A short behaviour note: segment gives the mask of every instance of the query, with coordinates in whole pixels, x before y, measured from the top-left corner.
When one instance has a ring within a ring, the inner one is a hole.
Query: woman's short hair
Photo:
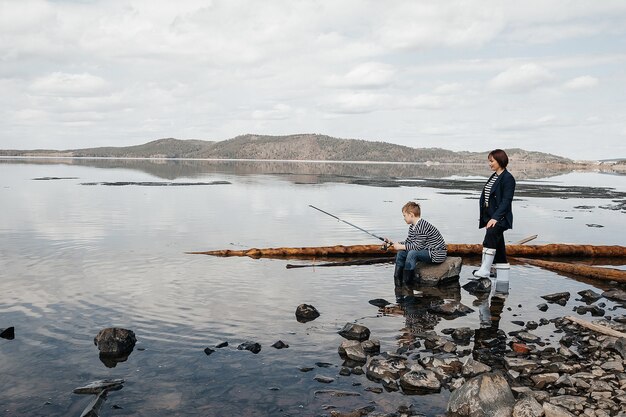
[[[402,208],[402,213],[413,213],[416,217],[420,217],[421,215],[421,209],[419,204],[415,202],[411,201],[408,201]]]
[[[501,149],[495,149],[489,153],[488,157],[491,157],[498,162],[498,164],[501,168],[505,168],[508,164],[509,160],[507,155],[505,151]]]

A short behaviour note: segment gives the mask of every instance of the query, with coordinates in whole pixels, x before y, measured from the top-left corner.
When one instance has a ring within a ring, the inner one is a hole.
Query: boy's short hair
[[[408,201],[402,208],[402,213],[408,212],[409,213],[413,213],[416,217],[420,217],[421,215],[421,209],[419,204],[415,202],[411,201]]]

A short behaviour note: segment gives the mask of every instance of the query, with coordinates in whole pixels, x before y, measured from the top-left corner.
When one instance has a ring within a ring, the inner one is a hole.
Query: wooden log
[[[354,245],[348,246],[338,245],[336,246],[266,248],[262,249],[254,248],[242,250],[221,250],[197,252],[186,252],[190,254],[200,254],[225,257],[234,256],[246,256],[254,258],[289,258],[310,259],[320,257],[358,257],[362,256],[375,257],[388,257],[396,252],[391,248],[384,251],[380,245]],[[579,257],[592,258],[596,257],[615,258],[626,258],[626,246],[616,246],[578,245],[573,244],[519,245],[507,245],[507,256],[534,257]],[[448,244],[448,256],[480,256],[482,252],[482,244]]]
[[[626,271],[618,269],[610,268],[598,267],[560,262],[547,261],[543,260],[522,258],[516,258],[517,260],[522,261],[531,265],[538,266],[546,269],[578,275],[596,279],[609,280],[611,281],[626,282]]]
[[[620,338],[626,338],[626,334],[612,329],[606,326],[595,324],[585,320],[572,316],[566,316],[565,318],[581,326],[599,333],[610,336]]]

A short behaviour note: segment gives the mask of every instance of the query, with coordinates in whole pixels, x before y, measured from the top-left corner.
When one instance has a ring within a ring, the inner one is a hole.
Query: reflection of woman
[[[502,149],[495,149],[488,154],[489,166],[494,172],[485,184],[480,199],[480,209],[479,228],[485,227],[485,237],[483,243],[483,256],[480,270],[474,271],[473,275],[478,278],[489,278],[491,267],[495,262],[498,278],[508,282],[509,266],[507,262],[505,243],[503,234],[505,230],[512,228],[513,219],[512,210],[512,202],[516,183],[514,178],[506,169],[508,162],[508,156]]]

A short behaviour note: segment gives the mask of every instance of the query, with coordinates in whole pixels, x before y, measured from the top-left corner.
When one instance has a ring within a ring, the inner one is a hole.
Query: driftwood
[[[531,235],[514,243],[514,244],[519,245],[521,245],[533,240],[537,238],[539,236],[537,235]]]
[[[286,267],[288,269],[300,268],[313,267],[328,267],[343,266],[364,265],[377,264],[384,263],[393,262],[395,258],[393,257],[378,257],[376,258],[366,259],[349,261],[337,262],[331,262],[315,264],[287,264]]]
[[[566,316],[565,318],[581,326],[599,333],[610,336],[620,338],[626,338],[626,334],[612,329],[606,326],[595,324],[585,320],[572,316]]]
[[[618,269],[610,268],[598,267],[583,265],[533,259],[521,258],[517,258],[517,260],[536,266],[555,271],[564,272],[596,279],[608,280],[622,282],[626,282],[626,271]]]
[[[276,258],[311,259],[319,257],[389,257],[394,255],[396,251],[391,248],[384,250],[378,245],[354,245],[348,246],[338,245],[336,246],[267,248],[261,249],[254,248],[242,250],[221,250],[198,252],[187,252],[191,254],[200,254],[225,257],[234,256],[246,256],[254,258]],[[507,255],[514,257],[579,257],[592,258],[596,257],[615,258],[626,258],[626,246],[607,246],[564,244],[530,245],[515,244],[507,246]],[[482,252],[482,244],[448,244],[448,256],[480,256]]]

